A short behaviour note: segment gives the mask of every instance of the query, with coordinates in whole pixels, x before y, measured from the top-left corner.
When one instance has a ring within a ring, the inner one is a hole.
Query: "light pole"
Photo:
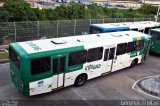
[[[157,11],[156,20],[155,19],[156,23],[158,21],[158,17],[160,9],[160,3]]]

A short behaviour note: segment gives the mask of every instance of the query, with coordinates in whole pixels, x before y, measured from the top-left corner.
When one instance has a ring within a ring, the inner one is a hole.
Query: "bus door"
[[[104,63],[103,61],[104,66],[103,64],[104,69],[102,69],[106,71],[103,73],[106,73],[111,72],[113,63],[113,61],[115,53],[115,47],[110,47],[112,48],[106,48],[104,51],[104,61],[103,59]]]
[[[144,55],[143,60],[146,60],[146,58],[149,52],[150,47],[149,44],[150,46],[150,41],[149,40],[145,42],[144,43]]]
[[[53,69],[52,67],[53,71],[52,69],[53,73],[53,76],[52,89],[59,88],[59,87],[63,87],[64,85],[65,74],[66,68],[66,56],[62,55],[58,55],[58,56],[53,58],[52,61],[52,65]]]
[[[130,57],[131,56],[126,53],[126,49],[127,43],[120,43],[122,44],[118,44],[116,50],[115,56],[113,61],[112,72],[119,70],[126,67],[128,62],[129,62]]]

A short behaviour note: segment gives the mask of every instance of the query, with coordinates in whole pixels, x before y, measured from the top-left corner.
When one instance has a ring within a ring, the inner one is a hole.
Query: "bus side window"
[[[145,28],[145,32],[143,33],[148,34],[149,34],[149,32],[151,28],[147,28],[149,27]]]
[[[88,51],[87,62],[97,61],[98,60],[102,59],[103,49],[103,47],[99,47],[97,48],[89,49]]]
[[[86,62],[87,52],[87,50],[83,50],[81,51],[71,52],[69,55],[69,66],[72,66],[82,64]]]
[[[153,31],[151,31],[151,35],[154,42],[157,38],[157,33]]]
[[[137,42],[136,47],[137,45],[137,50],[142,50],[144,45],[144,43],[142,40],[138,41]]]
[[[126,52],[128,53],[136,50],[136,42],[130,42],[127,44],[127,48]]]
[[[31,62],[31,66],[30,64],[31,68],[31,75],[34,75],[46,72],[50,71],[50,57],[41,57],[43,58],[32,59]]]
[[[123,44],[118,44],[117,47],[116,55],[121,55],[126,53],[126,49],[127,43],[121,43]]]
[[[105,49],[104,57],[104,61],[107,61],[108,57],[109,49]]]
[[[160,40],[160,32],[156,32],[157,38],[157,40]]]
[[[138,30],[136,27],[135,29],[131,29],[131,30],[135,31],[139,31]]]
[[[116,48],[110,48],[110,50],[108,60],[114,59],[115,49]]]

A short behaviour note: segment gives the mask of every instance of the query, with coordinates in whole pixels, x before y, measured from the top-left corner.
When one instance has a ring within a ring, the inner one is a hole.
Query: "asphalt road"
[[[112,73],[108,75],[93,79],[87,82],[84,86],[80,87],[76,87],[72,86],[68,87],[55,91],[45,94],[29,97],[24,96],[20,93],[18,91],[14,86],[10,79],[9,70],[9,65],[8,63],[0,65],[0,100],[33,100],[37,101],[42,100],[40,101],[47,100],[54,100],[58,101],[62,100],[87,100],[83,102],[88,105],[93,105],[93,104],[87,101],[88,100],[157,100],[157,99],[144,94],[136,91],[132,89],[132,84],[133,86],[134,82],[144,77],[158,75],[160,75],[160,56],[150,55],[149,56],[146,62],[137,66],[133,68],[129,68],[125,69]]]

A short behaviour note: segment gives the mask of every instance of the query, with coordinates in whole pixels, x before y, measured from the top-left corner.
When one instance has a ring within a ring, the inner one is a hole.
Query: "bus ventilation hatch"
[[[68,42],[62,39],[55,39],[50,41],[55,44],[66,44]]]
[[[123,35],[115,35],[111,34],[112,36],[117,37],[121,37]]]

